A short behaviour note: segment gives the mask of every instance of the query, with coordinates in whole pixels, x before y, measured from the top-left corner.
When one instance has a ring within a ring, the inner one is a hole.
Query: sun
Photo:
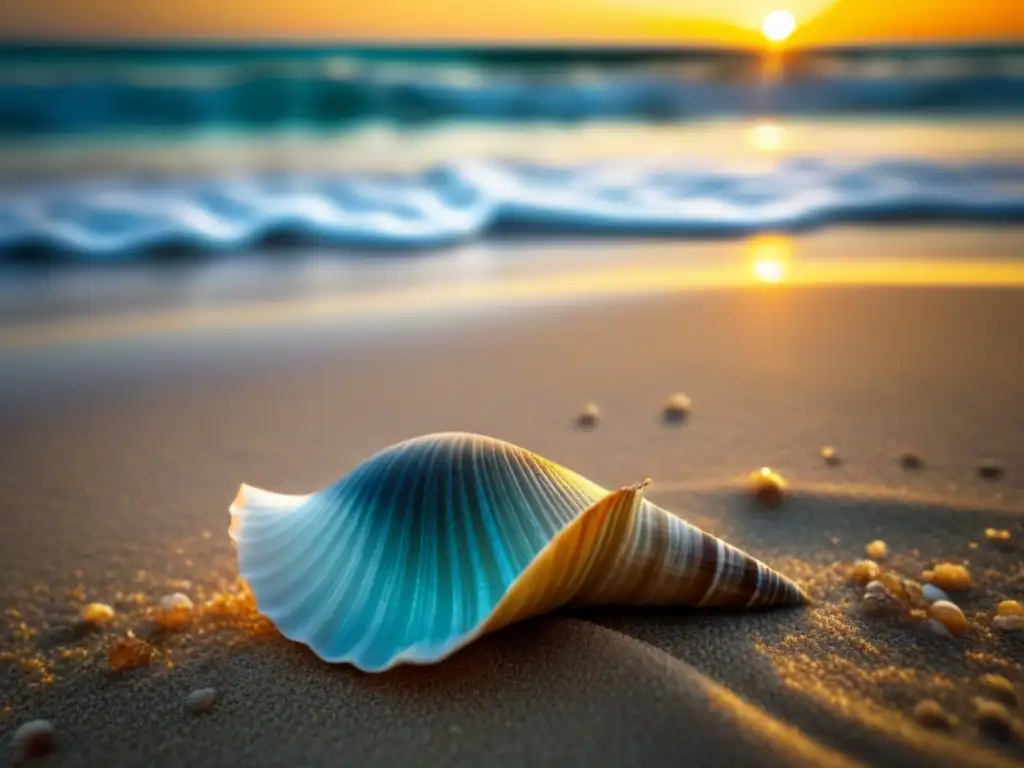
[[[792,13],[786,10],[774,10],[767,15],[762,24],[762,32],[769,41],[776,43],[781,43],[788,39],[796,29],[796,21]]]

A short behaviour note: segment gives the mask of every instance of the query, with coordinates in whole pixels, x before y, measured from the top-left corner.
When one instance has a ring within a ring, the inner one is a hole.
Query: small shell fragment
[[[576,422],[579,427],[584,428],[591,428],[597,425],[600,418],[600,411],[597,405],[593,403],[588,403],[577,417]]]
[[[823,460],[827,465],[834,466],[840,464],[840,459],[835,448],[831,446],[826,446],[821,449],[821,456]]]
[[[755,498],[764,505],[771,507],[779,506],[782,502],[784,497],[783,493],[786,484],[782,477],[767,467],[763,467],[749,475],[749,480],[751,491]]]
[[[875,561],[882,560],[888,557],[889,551],[888,545],[883,540],[874,540],[865,547],[865,551],[868,557]]]
[[[922,726],[933,730],[948,731],[952,730],[954,723],[954,719],[937,701],[930,699],[919,701],[913,711],[913,717]]]
[[[682,393],[675,393],[669,397],[663,409],[663,419],[668,422],[678,423],[684,421],[689,415],[692,405],[691,399],[686,395]]]
[[[969,572],[965,566],[952,563],[939,563],[933,569],[922,572],[922,580],[935,585],[944,590],[960,590],[972,587],[973,583]]]
[[[188,694],[185,701],[185,706],[188,711],[194,714],[202,713],[211,709],[214,705],[217,699],[217,691],[213,688],[205,688],[195,690]]]
[[[852,568],[850,574],[850,580],[857,584],[866,584],[870,587],[872,583],[877,583],[882,588],[881,582],[876,582],[881,573],[881,569],[878,564],[871,560],[859,560]]]
[[[108,623],[113,620],[115,613],[113,608],[105,603],[90,603],[83,607],[80,613],[80,620],[88,624],[97,625],[103,625]]]
[[[52,752],[55,746],[55,731],[53,725],[47,720],[34,720],[21,725],[14,733],[12,739],[12,750],[13,762],[16,764],[35,759]]]
[[[113,671],[129,670],[148,665],[152,659],[153,649],[149,644],[142,640],[131,636],[116,637],[111,643],[108,652],[109,667]]]
[[[173,593],[163,597],[155,611],[153,617],[159,627],[166,630],[173,630],[180,629],[187,625],[192,619],[194,606],[190,598],[182,593]]]
[[[922,593],[925,600],[930,603],[941,601],[948,601],[949,597],[947,593],[933,584],[928,583],[922,586]]]
[[[969,626],[968,622],[961,609],[954,604],[948,601],[938,601],[931,604],[928,609],[928,614],[930,618],[942,623],[951,634],[956,635],[963,633]]]
[[[1020,631],[1024,630],[1024,616],[1016,615],[1002,615],[994,617],[992,624],[995,628],[1004,631]]]
[[[984,695],[1003,704],[1008,707],[1015,708],[1019,705],[1019,700],[1014,686],[1012,682],[1003,676],[995,674],[985,674],[979,678],[979,683],[984,691]]]

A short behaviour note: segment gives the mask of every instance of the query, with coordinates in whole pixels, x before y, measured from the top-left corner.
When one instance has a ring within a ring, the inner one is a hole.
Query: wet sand
[[[1024,598],[1024,364],[1024,289],[995,276],[985,285],[759,283],[724,279],[702,290],[639,288],[507,303],[497,291],[473,302],[456,292],[399,311],[330,308],[330,291],[319,314],[236,312],[251,295],[211,301],[202,314],[174,312],[185,300],[164,301],[162,324],[139,324],[141,307],[129,306],[136,333],[113,321],[119,302],[4,318],[0,373],[1,603],[8,611],[0,641],[10,654],[0,666],[0,748],[21,722],[44,717],[56,727],[57,750],[38,764],[55,766],[598,765],[1014,765],[1024,761],[1024,735],[1001,741],[980,731],[971,713],[981,674],[1000,673],[1024,696],[1024,634],[990,629],[997,601]],[[652,478],[650,499],[755,555],[800,582],[816,601],[810,608],[749,613],[616,609],[564,612],[523,623],[477,642],[443,664],[373,676],[324,664],[265,625],[237,591],[226,509],[242,481],[288,493],[319,489],[371,453],[404,437],[440,430],[471,430],[511,440],[610,487]],[[940,560],[968,564],[977,586],[953,596],[972,624],[958,639],[941,638],[909,620],[870,616],[846,573],[872,539],[885,539],[892,553],[885,565],[911,578]],[[146,632],[146,607],[173,590],[210,603],[185,630],[150,638],[159,655],[144,668],[111,676],[104,648],[112,632]],[[119,611],[113,627],[72,641],[60,634],[84,601],[112,602]],[[783,506],[768,510],[749,499],[742,478],[766,464],[790,482]],[[878,253],[881,259],[925,259],[947,235],[923,230]],[[958,721],[949,735],[914,724],[911,711],[921,698],[938,699]],[[797,242],[796,263],[824,263],[847,232]],[[692,416],[679,426],[662,423],[659,408],[677,390],[693,398]],[[188,691],[207,686],[220,692],[213,710],[196,717],[182,709]],[[662,243],[661,266],[717,246]],[[603,411],[596,429],[578,431],[572,419],[591,400]],[[620,244],[619,256],[596,257],[602,267],[651,266]],[[992,256],[976,239],[963,242],[960,262]],[[1005,469],[997,481],[978,477],[977,464],[989,458]],[[993,236],[1007,255],[1023,243],[1012,229]],[[267,302],[293,306],[303,295],[272,288]],[[898,461],[907,448],[922,455],[924,467],[908,472]],[[1009,530],[1012,542],[998,547],[984,538],[987,527]],[[833,444],[843,461],[831,467],[819,455]],[[444,269],[418,278],[421,288],[445,277]]]

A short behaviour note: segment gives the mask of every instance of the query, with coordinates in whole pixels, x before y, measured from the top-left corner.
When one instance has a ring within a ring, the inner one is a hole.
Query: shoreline
[[[794,237],[779,234],[713,241],[568,238],[476,243],[424,254],[382,254],[311,248],[289,253],[287,259],[277,261],[273,249],[172,263],[137,262],[100,265],[77,263],[59,268],[6,267],[0,351],[171,334],[198,330],[227,331],[253,328],[300,329],[304,323],[370,322],[414,316],[437,317],[529,307],[571,306],[589,302],[729,290],[789,291],[819,287],[1019,287],[1024,285],[1024,260],[1019,259],[1024,233],[1019,227],[958,227],[949,229],[911,226],[892,228],[836,228]]]

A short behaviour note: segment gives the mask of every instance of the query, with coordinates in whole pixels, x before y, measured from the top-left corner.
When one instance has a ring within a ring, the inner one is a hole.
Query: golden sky
[[[242,39],[333,42],[337,41],[508,42],[739,44],[760,42],[759,24],[768,12],[781,7],[794,13],[800,25],[792,42],[803,44],[941,40],[945,41],[1024,40],[1024,0],[261,0],[142,0],[129,5],[123,0],[30,0],[5,3],[0,29],[3,37]]]

